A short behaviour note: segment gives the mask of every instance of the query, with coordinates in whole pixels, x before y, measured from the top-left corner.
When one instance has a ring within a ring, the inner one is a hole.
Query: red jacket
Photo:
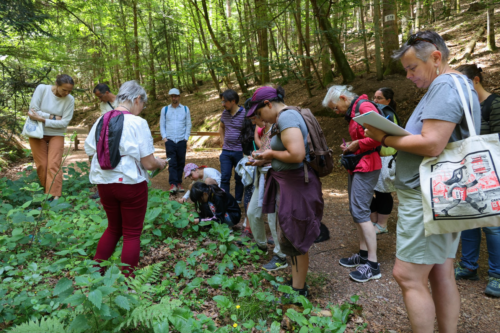
[[[363,127],[351,119],[349,126],[349,131],[352,141],[358,140],[360,148],[354,154],[359,154],[375,148],[381,144],[381,143],[370,138],[365,137]],[[354,171],[349,171],[350,175],[354,172],[369,172],[382,169],[382,166],[380,156],[378,152],[375,152],[371,154],[363,156]],[[370,111],[374,111],[378,113],[378,110],[370,103],[364,103],[360,105],[359,111],[361,115]],[[362,99],[368,99],[368,95],[364,94],[357,99],[352,108],[350,117],[355,118],[355,111],[358,101]]]

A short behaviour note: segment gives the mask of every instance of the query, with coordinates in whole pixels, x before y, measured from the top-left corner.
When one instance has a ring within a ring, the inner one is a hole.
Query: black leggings
[[[391,193],[386,193],[375,191],[375,196],[372,201],[370,207],[372,213],[375,212],[380,213],[378,214],[388,215],[391,213],[393,206],[393,198]]]

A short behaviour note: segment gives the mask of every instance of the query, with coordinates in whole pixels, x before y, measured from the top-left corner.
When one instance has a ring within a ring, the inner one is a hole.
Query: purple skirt
[[[323,215],[324,203],[321,188],[321,183],[318,177],[312,168],[308,166],[309,183],[305,182],[304,168],[299,168],[294,170],[280,171],[268,170],[263,201],[263,214],[275,213],[276,209],[276,195],[278,192],[278,185],[280,195],[279,199],[278,216],[279,225],[286,238],[300,254],[306,254],[314,241],[320,234],[320,225]]]

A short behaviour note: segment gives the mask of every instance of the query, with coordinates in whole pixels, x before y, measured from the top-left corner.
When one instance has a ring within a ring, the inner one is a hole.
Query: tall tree
[[[370,73],[369,60],[367,44],[367,43],[364,14],[364,8],[363,1],[361,0],[360,3],[360,21],[362,30],[363,44],[365,60],[364,60],[367,74],[368,73]]]
[[[321,30],[324,32],[327,41],[335,60],[336,66],[339,70],[343,78],[343,83],[348,83],[353,81],[355,77],[354,73],[351,68],[341,48],[340,42],[335,32],[332,28],[328,18],[325,13],[322,7],[319,7],[317,0],[310,0],[311,4]]]
[[[383,72],[381,56],[381,49],[380,42],[381,38],[380,25],[380,0],[374,0],[374,27],[375,53],[377,80],[383,80]]]
[[[153,39],[151,35],[153,31],[152,16],[152,9],[150,1],[148,4],[148,20],[149,30],[148,34],[149,44],[149,54],[150,72],[151,88],[150,93],[152,100],[156,100],[157,96],[156,95],[156,77],[155,72],[154,53],[154,48]]]
[[[489,0],[488,4],[487,13],[487,49],[491,51],[493,51],[497,49],[495,41],[495,35],[494,26],[495,22],[494,15],[494,0]]]
[[[392,60],[391,56],[394,50],[398,50],[399,44],[397,18],[396,4],[395,0],[380,0],[383,1],[383,38],[384,60],[384,64],[385,70],[384,75],[394,74],[402,71],[402,65],[398,62]]]
[[[261,82],[265,83],[270,81],[269,61],[268,56],[269,56],[268,43],[268,22],[267,17],[268,7],[267,0],[255,0],[255,10],[256,16],[255,16],[257,28],[258,40],[258,45],[259,65],[261,77]]]
[[[294,15],[296,24],[297,34],[297,56],[300,60],[302,67],[303,74],[304,78],[304,85],[309,97],[313,97],[310,86],[310,76],[307,75],[308,71],[306,69],[306,62],[303,53],[304,52],[303,47],[303,42],[301,30],[301,0],[296,0],[296,7]]]
[[[140,68],[139,70],[140,65],[139,44],[138,33],[137,12],[137,0],[132,1],[133,9],[133,13],[134,35],[134,42],[135,64],[135,78],[139,83],[140,81]]]

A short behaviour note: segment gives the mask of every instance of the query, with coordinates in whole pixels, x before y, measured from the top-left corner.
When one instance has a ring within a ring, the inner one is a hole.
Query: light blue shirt
[[[177,143],[184,140],[188,140],[190,135],[191,129],[191,122],[190,111],[188,107],[180,104],[175,108],[170,105],[165,107],[161,109],[160,124],[160,130],[162,139],[167,139]]]

